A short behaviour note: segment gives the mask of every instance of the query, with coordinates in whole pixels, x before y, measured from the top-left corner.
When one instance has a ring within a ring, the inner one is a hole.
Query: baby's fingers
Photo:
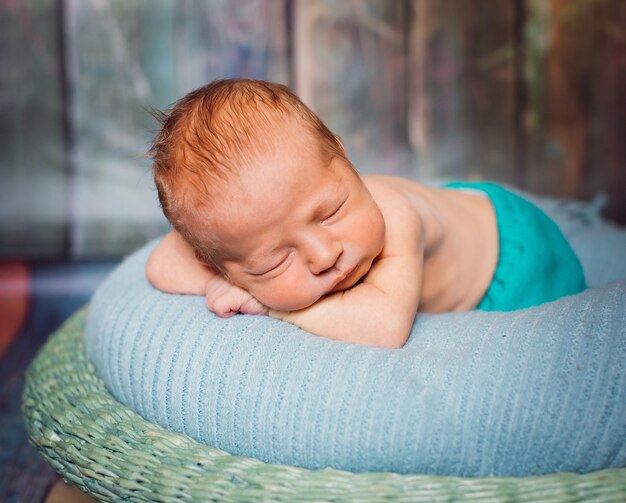
[[[212,300],[213,301],[209,303],[207,300],[207,307],[216,314],[221,317],[226,318],[231,317],[239,311],[239,305],[233,297],[234,296],[226,294],[228,295],[222,295],[217,298]]]
[[[239,310],[242,314],[261,315],[267,315],[269,310],[266,306],[259,302],[256,298],[250,296],[241,306]]]

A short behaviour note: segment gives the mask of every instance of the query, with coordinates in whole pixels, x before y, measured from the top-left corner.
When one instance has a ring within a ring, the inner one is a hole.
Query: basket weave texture
[[[330,469],[313,471],[293,467],[267,464],[255,459],[233,456],[221,450],[203,445],[184,435],[170,432],[145,420],[115,400],[109,393],[85,354],[83,336],[86,310],[82,309],[70,318],[46,343],[27,371],[22,407],[26,428],[31,442],[58,473],[86,493],[102,501],[147,501],[170,502],[186,501],[279,502],[313,501],[402,502],[468,501],[485,502],[626,502],[626,469],[609,469],[586,474],[563,473],[523,478],[501,477],[479,478],[444,477],[427,475],[403,475],[391,473],[353,473]]]

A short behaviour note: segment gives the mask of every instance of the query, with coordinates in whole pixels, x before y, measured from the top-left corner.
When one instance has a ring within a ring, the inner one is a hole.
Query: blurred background
[[[362,173],[379,172],[426,180],[435,178],[492,179],[540,194],[586,200],[605,193],[604,217],[626,224],[626,0],[99,0],[0,0],[0,387],[0,501],[39,501],[54,475],[26,444],[18,408],[24,368],[47,335],[90,296],[94,288],[122,257],[168,229],[157,202],[146,153],[156,125],[148,111],[166,108],[187,92],[216,78],[239,76],[273,80],[289,85],[344,141],[351,159]]]
[[[165,230],[151,180],[149,160],[144,156],[156,126],[147,110],[165,108],[187,92],[218,77],[244,76],[287,83],[344,141],[354,164],[363,172],[382,172],[420,178],[451,177],[493,179],[545,194],[587,199],[603,190],[609,197],[606,215],[626,223],[626,3],[622,0],[395,0],[21,0],[2,0],[0,10],[0,215],[0,256],[44,259],[79,259],[118,257]]]

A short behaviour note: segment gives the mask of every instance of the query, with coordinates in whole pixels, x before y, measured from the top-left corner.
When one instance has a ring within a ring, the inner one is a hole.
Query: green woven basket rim
[[[353,473],[331,469],[309,470],[287,466],[267,464],[254,459],[230,455],[224,451],[201,444],[187,436],[170,432],[144,419],[115,400],[108,392],[85,353],[83,337],[86,313],[85,307],[71,317],[48,341],[31,364],[27,372],[22,407],[28,438],[56,471],[87,494],[104,501],[222,501],[245,502],[270,501],[347,501],[370,502],[395,501],[427,502],[442,501],[519,502],[626,501],[626,469],[610,469],[584,474],[562,473],[523,478],[505,477],[470,478],[384,473]]]

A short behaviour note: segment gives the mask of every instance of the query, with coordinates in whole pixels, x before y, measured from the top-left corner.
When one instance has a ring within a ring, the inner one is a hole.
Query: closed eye
[[[324,217],[322,221],[324,222],[331,221],[337,216],[338,216],[344,206],[347,199],[343,201],[342,201],[340,205],[335,208]]]
[[[252,276],[261,277],[279,271],[281,268],[288,260],[291,256],[293,252],[291,252],[274,265],[268,268],[261,272],[250,272],[249,274]]]

